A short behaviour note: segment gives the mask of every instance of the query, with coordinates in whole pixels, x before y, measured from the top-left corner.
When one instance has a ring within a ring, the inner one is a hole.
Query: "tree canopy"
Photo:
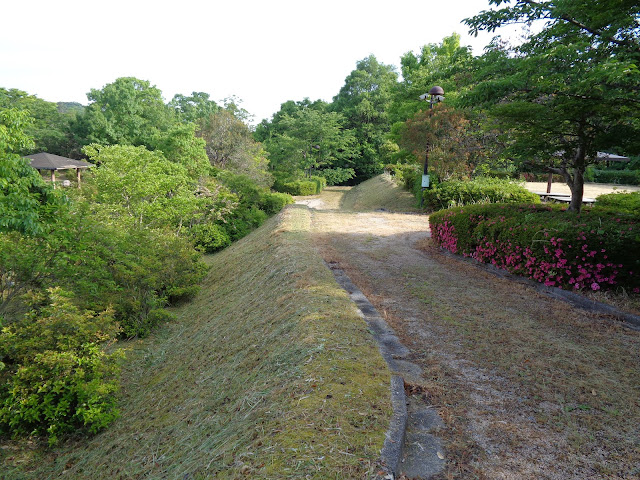
[[[503,131],[513,138],[508,153],[520,161],[541,165],[549,171],[563,175],[572,192],[571,210],[581,210],[585,167],[595,161],[598,151],[616,150],[620,153],[636,153],[640,151],[639,132],[640,101],[637,94],[640,88],[638,17],[630,2],[599,1],[595,7],[586,8],[582,0],[547,2],[490,0],[493,5],[505,5],[503,9],[486,11],[466,20],[472,31],[491,30],[512,22],[531,22],[538,19],[546,21],[545,27],[537,34],[533,34],[520,46],[509,48],[496,43],[481,59],[477,71],[477,83],[465,98],[467,105],[486,106]]]

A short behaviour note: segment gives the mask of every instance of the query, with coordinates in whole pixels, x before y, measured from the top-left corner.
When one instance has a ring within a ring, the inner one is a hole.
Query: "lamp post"
[[[426,101],[429,97],[430,109],[430,115],[432,115],[433,105],[444,100],[444,91],[442,87],[438,86],[433,86],[429,91],[429,92],[422,95],[419,98]],[[428,157],[430,146],[428,143],[426,147],[424,166],[422,178],[422,193],[425,189],[430,187],[430,181],[428,173]],[[420,208],[422,208],[423,204],[423,195],[421,194]]]

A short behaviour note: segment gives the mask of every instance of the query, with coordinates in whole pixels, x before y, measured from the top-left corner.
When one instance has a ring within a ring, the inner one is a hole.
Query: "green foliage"
[[[114,341],[118,328],[108,311],[96,315],[88,311],[80,311],[72,302],[71,295],[59,289],[50,289],[46,298],[36,296],[33,300],[33,309],[20,320],[3,328],[0,337],[0,431],[14,435],[46,434],[50,444],[56,444],[61,434],[73,431],[96,432],[104,428],[116,418],[118,413],[115,395],[118,389],[119,353],[106,354],[103,347]]]
[[[425,203],[433,209],[438,210],[455,206],[483,203],[522,203],[526,202],[535,203],[540,203],[539,196],[526,190],[522,185],[508,180],[481,177],[470,181],[456,181],[444,182],[424,190],[423,194]]]
[[[428,44],[421,47],[419,53],[407,52],[401,58],[401,65],[402,81],[394,91],[394,100],[389,112],[392,124],[403,122],[412,117],[419,111],[426,108],[426,100],[421,100],[420,96],[428,92],[433,86],[438,85],[444,89],[447,103],[456,103],[458,92],[471,82],[471,76],[473,56],[469,47],[460,45],[460,35],[455,33],[444,38],[440,44]]]
[[[46,185],[36,170],[29,166],[28,162],[14,153],[26,148],[32,142],[24,131],[32,121],[26,112],[13,109],[0,111],[0,232],[17,231],[32,235],[41,234],[47,222],[53,221],[57,210],[61,207],[64,202],[62,196],[57,194],[50,186]]]
[[[344,184],[355,176],[355,170],[352,168],[345,168],[338,167],[334,168],[326,168],[321,170],[316,173],[326,179],[326,183],[331,186],[336,185]]]
[[[326,186],[327,185],[327,181],[325,177],[313,175],[308,178],[312,181],[315,182],[316,186],[316,194],[318,194],[322,192]]]
[[[172,228],[179,232],[181,226],[191,224],[201,211],[202,201],[195,195],[197,183],[185,166],[168,160],[158,151],[152,152],[143,147],[123,146],[117,145],[111,146],[89,145],[83,150],[94,163],[98,164],[90,181],[97,188],[93,201],[103,210],[104,214],[127,223],[135,228]]]
[[[503,132],[508,132],[510,138],[504,138],[508,155],[519,161],[538,165],[549,171],[563,175],[572,192],[571,210],[579,211],[582,205],[583,175],[586,167],[595,162],[598,151],[639,152],[640,106],[636,99],[640,73],[638,66],[640,39],[637,34],[637,2],[620,2],[600,1],[592,8],[586,8],[583,0],[570,0],[535,2],[524,0],[491,0],[489,4],[505,6],[501,9],[484,11],[465,21],[476,32],[484,30],[492,31],[504,24],[528,22],[544,19],[545,27],[516,48],[508,49],[496,41],[477,64],[475,76],[478,83],[465,97],[464,102],[471,106],[486,105]]]
[[[173,162],[184,166],[191,178],[199,178],[208,174],[210,170],[210,166],[205,149],[205,142],[200,138],[195,136],[196,124],[175,124],[166,132],[159,133],[149,141],[149,149],[160,151],[166,159]]]
[[[257,184],[264,187],[268,187],[274,182],[268,170],[269,161],[262,145],[254,140],[252,133],[247,125],[232,112],[225,110],[219,110],[218,112],[200,120],[198,124],[197,135],[205,141],[206,153],[212,166],[217,169],[226,170],[236,174],[249,177]]]
[[[640,192],[634,192],[630,193],[615,193],[599,195],[596,200],[595,209],[598,210],[603,207],[612,209],[618,212],[631,214],[640,217]]]
[[[274,188],[279,191],[285,193],[296,196],[304,196],[318,194],[318,185],[315,181],[305,180],[293,180],[291,181],[276,181]]]
[[[349,165],[340,165],[355,169],[357,179],[364,180],[382,172],[383,166],[381,150],[386,140],[385,135],[389,132],[390,128],[388,113],[392,103],[392,93],[397,81],[397,75],[393,67],[378,62],[374,55],[357,62],[356,68],[347,77],[343,86],[333,100],[331,110],[342,114],[346,120],[344,127],[353,131],[356,141],[357,151],[353,158],[353,163]]]
[[[598,183],[609,183],[629,185],[640,185],[640,171],[626,170],[602,170],[594,168],[587,168],[585,172],[585,180],[588,181]]]
[[[293,198],[289,194],[277,192],[270,193],[264,192],[261,196],[259,204],[260,209],[264,211],[269,215],[272,215],[280,212],[285,206],[294,202]]]
[[[85,109],[81,127],[86,131],[86,138],[84,143],[95,143],[107,145],[147,145],[160,132],[166,132],[173,122],[171,110],[164,104],[161,91],[156,86],[151,86],[150,82],[132,77],[122,77],[98,90],[93,88],[88,95],[90,102],[89,106]]]
[[[175,94],[168,106],[174,109],[180,118],[184,121],[190,123],[196,123],[218,112],[220,108],[214,101],[210,100],[210,95],[203,92],[192,92],[191,96],[187,96],[180,94]]]
[[[199,247],[208,253],[212,253],[227,247],[231,244],[231,240],[226,230],[221,225],[210,223],[192,225],[190,229],[190,233],[196,246]]]
[[[234,211],[232,215],[226,219],[224,226],[232,241],[239,240],[264,223],[268,216],[265,212],[256,207],[250,207],[246,208],[240,208]]]
[[[640,219],[605,209],[586,209],[580,214],[568,215],[563,208],[529,204],[523,205],[473,205],[436,212],[429,217],[434,241],[452,252],[471,257],[516,274],[532,278],[547,285],[578,290],[584,289],[593,290],[613,288],[620,286],[640,294],[640,258],[627,253],[640,250]]]
[[[21,90],[0,88],[0,110],[14,109],[21,111],[32,119],[25,127],[25,132],[33,141],[25,144],[13,151],[23,155],[43,151],[66,156],[70,147],[70,122],[75,119],[75,113],[60,113],[57,104],[40,99]]]
[[[355,152],[355,138],[352,131],[344,128],[345,119],[340,113],[304,107],[296,110],[292,115],[285,113],[279,116],[277,129],[283,133],[278,133],[267,139],[265,143],[270,154],[273,169],[293,175],[301,171],[309,172],[316,169],[336,167],[348,167]]]

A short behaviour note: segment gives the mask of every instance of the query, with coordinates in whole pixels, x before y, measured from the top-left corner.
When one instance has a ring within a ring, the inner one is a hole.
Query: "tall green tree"
[[[77,128],[86,134],[86,143],[97,143],[105,145],[147,145],[155,135],[161,132],[166,132],[174,122],[172,110],[164,103],[161,91],[147,81],[138,79],[134,77],[122,77],[100,89],[92,89],[87,96],[90,102],[84,113],[83,121]]]
[[[292,172],[303,170],[310,175],[313,170],[336,169],[350,169],[356,152],[353,132],[343,127],[345,121],[343,116],[336,112],[328,112],[310,108],[303,108],[298,110],[292,115],[284,114],[280,119],[278,125],[284,133],[280,133],[271,139],[269,143],[273,168],[277,170]]]
[[[196,123],[216,113],[220,108],[217,103],[210,99],[210,94],[203,92],[194,92],[189,96],[178,94],[174,95],[173,99],[169,103],[169,107],[175,110],[178,115],[183,121]]]
[[[596,160],[598,150],[632,154],[640,151],[640,101],[638,97],[640,81],[640,35],[638,7],[636,1],[598,0],[587,3],[582,0],[533,1],[527,0],[490,0],[490,4],[503,8],[484,11],[466,21],[473,33],[483,30],[492,31],[505,24],[541,20],[547,22],[540,33],[530,35],[522,45],[509,48],[497,43],[484,55],[477,71],[478,83],[466,97],[466,104],[487,106],[500,127],[511,136],[509,152],[514,158],[562,175],[573,193],[569,210],[580,211],[582,203],[585,168]]]
[[[7,109],[11,108],[27,112],[32,119],[31,123],[25,127],[25,133],[34,140],[29,146],[22,149],[19,153],[26,155],[31,153],[43,151],[60,155],[67,156],[70,149],[70,123],[75,117],[75,112],[61,113],[56,103],[48,102],[26,92],[16,89],[8,89],[0,88],[0,109]]]
[[[460,34],[453,33],[438,44],[433,43],[422,46],[419,53],[407,52],[401,58],[401,65],[402,81],[398,83],[394,93],[394,99],[390,112],[390,118],[393,123],[405,121],[425,106],[425,101],[419,98],[434,86],[438,85],[444,89],[448,104],[454,103],[457,96],[471,81],[471,65],[474,58],[469,47],[460,45]]]
[[[356,68],[345,78],[345,83],[337,95],[333,99],[331,110],[342,114],[346,119],[346,128],[354,131],[359,151],[354,157],[354,168],[358,179],[363,180],[381,172],[383,167],[380,151],[385,141],[385,135],[390,129],[388,111],[392,102],[392,92],[397,80],[397,75],[393,66],[383,65],[372,55],[356,63]]]

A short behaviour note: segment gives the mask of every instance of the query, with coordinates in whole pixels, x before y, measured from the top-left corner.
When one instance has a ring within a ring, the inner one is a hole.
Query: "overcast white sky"
[[[239,0],[215,1],[181,0],[177,1],[117,0],[102,2],[87,0],[22,0],[3,2],[0,35],[0,87],[21,89],[49,101],[74,101],[87,104],[86,94],[92,88],[99,89],[121,76],[132,76],[149,81],[161,90],[167,102],[177,93],[188,95],[194,91],[208,92],[215,101],[234,95],[243,100],[242,106],[255,116],[256,123],[278,111],[282,102],[307,98],[330,101],[358,61],[373,53],[380,62],[399,66],[401,55],[429,43],[438,43],[453,32],[461,33],[463,45],[472,45],[475,54],[480,54],[492,35],[472,38],[461,20],[488,8],[488,0],[394,0],[323,0],[315,2],[296,0]]]

